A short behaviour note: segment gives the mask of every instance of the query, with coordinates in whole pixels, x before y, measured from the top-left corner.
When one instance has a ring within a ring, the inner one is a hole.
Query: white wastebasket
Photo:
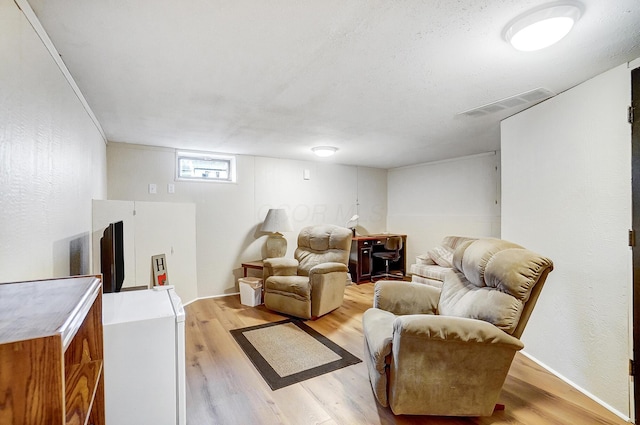
[[[239,284],[240,298],[241,304],[249,306],[256,306],[262,304],[262,279],[255,277],[245,277],[238,280]]]

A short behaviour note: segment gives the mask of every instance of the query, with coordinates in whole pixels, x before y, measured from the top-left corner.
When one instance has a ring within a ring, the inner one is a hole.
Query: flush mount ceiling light
[[[509,23],[506,27],[503,34],[505,39],[512,44],[515,49],[522,51],[535,51],[549,46],[559,41],[567,35],[582,14],[583,8],[581,4],[577,2],[561,2],[544,5],[519,16]]]
[[[329,146],[319,146],[311,149],[314,153],[316,155],[320,157],[328,157],[334,155],[337,150],[339,150],[335,147]]]

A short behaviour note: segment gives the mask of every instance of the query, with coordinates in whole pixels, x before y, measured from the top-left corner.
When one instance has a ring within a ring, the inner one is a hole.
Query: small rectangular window
[[[223,182],[236,182],[235,161],[235,156],[215,154],[212,153],[180,151],[176,153],[176,175],[178,180],[212,181]]]

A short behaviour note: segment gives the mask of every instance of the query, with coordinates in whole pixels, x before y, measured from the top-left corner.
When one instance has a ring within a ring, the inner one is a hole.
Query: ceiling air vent
[[[460,113],[458,114],[473,117],[478,117],[505,110],[511,108],[523,106],[529,107],[535,104],[554,96],[556,94],[549,90],[542,88],[538,88],[516,95],[491,103],[475,108]]]

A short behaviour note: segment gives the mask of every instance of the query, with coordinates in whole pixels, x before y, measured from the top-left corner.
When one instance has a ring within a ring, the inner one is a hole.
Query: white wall
[[[108,143],[108,199],[174,202],[192,202],[196,204],[198,296],[203,297],[237,292],[237,278],[242,276],[241,262],[261,259],[266,236],[259,229],[270,207],[283,207],[289,211],[294,231],[285,233],[288,243],[287,256],[291,257],[295,248],[298,231],[306,225],[324,223],[343,225],[356,212],[361,216],[358,231],[370,233],[385,231],[387,195],[387,170],[338,165],[328,162],[297,161],[241,155],[237,157],[237,184],[175,181],[175,150],[171,149],[119,143]],[[158,184],[158,192],[155,196],[148,193],[148,183]],[[175,194],[167,193],[167,183],[175,184]],[[311,180],[303,180],[304,169],[309,169]]]
[[[423,254],[441,242],[442,238],[448,235],[500,237],[499,172],[499,155],[493,153],[483,154],[389,170],[388,187],[388,210],[387,227],[390,232],[407,234],[407,267],[414,262],[416,255]]]
[[[104,197],[106,193],[106,147],[101,135],[38,36],[15,3],[10,0],[0,0],[0,262],[0,282],[53,277],[89,272],[90,259],[91,199]]]
[[[143,287],[152,287],[155,283],[152,262],[152,256],[164,254],[168,281],[167,285],[172,285],[184,304],[197,300],[196,235],[195,203],[93,200],[92,235],[93,256],[92,261],[93,273],[100,273],[101,267],[100,242],[106,227],[112,222],[123,221],[124,279],[122,288]]]
[[[502,236],[551,258],[555,267],[549,278],[523,337],[526,352],[580,387],[593,394],[625,417],[629,416],[629,308],[631,289],[631,254],[626,233],[631,226],[631,132],[627,119],[627,108],[630,103],[630,72],[625,64],[502,122]]]

